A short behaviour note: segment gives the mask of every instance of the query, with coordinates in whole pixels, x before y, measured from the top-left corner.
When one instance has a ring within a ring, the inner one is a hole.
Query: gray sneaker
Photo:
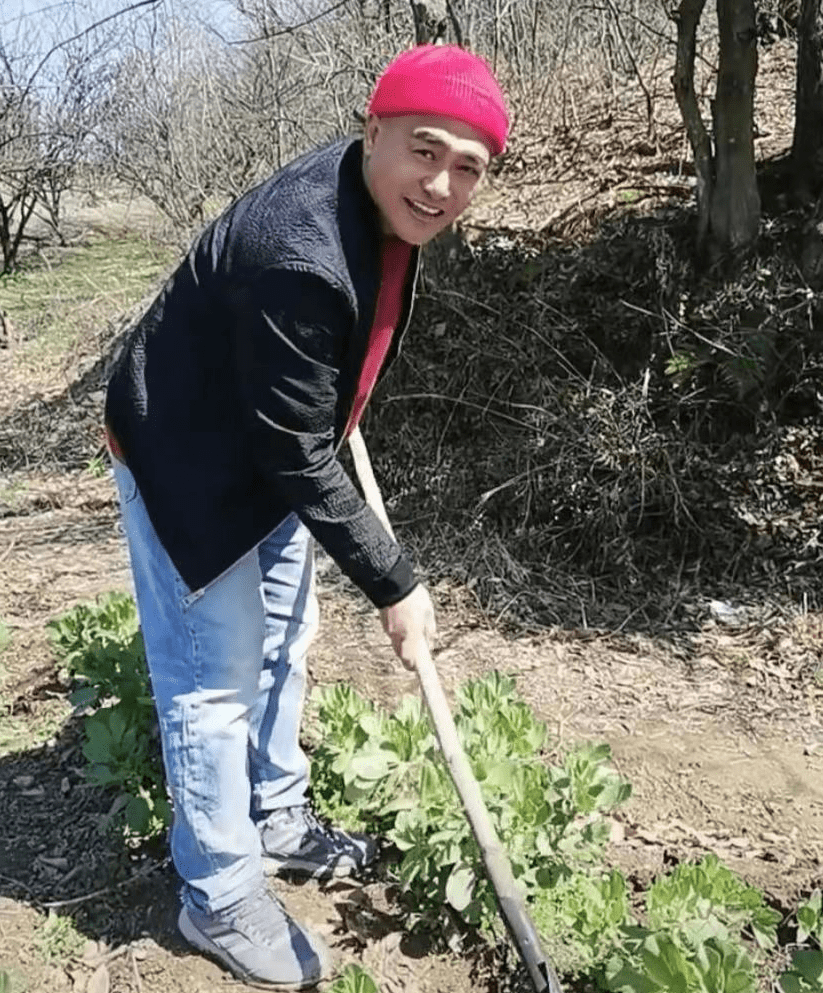
[[[198,949],[218,959],[238,978],[250,985],[279,990],[301,990],[313,987],[331,976],[331,954],[323,939],[302,927],[289,917],[282,905],[275,897],[261,888],[258,892],[223,911],[209,914],[184,904],[178,919],[179,929],[188,942]]]
[[[361,872],[373,862],[377,853],[377,842],[367,834],[349,833],[322,824],[307,804],[273,811],[266,819],[258,823],[262,842],[264,871],[269,874],[296,874],[322,880]]]

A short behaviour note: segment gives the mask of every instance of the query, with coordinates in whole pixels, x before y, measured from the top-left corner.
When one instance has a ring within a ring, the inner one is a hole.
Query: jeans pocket
[[[214,591],[219,586],[225,588],[227,578],[243,567],[249,556],[253,556],[257,564],[257,546],[230,565],[224,571],[201,587],[193,590],[187,586],[185,582],[180,576],[176,569],[174,580],[178,596],[178,600],[181,610],[186,611],[192,607],[207,594]],[[258,571],[258,586],[260,576]]]
[[[209,587],[205,586],[193,591],[190,590],[181,579],[176,582],[179,593],[179,604],[182,610],[187,611],[198,601],[203,597]]]

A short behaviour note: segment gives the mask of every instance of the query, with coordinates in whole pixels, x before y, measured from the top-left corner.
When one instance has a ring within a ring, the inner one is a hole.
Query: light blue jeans
[[[310,765],[298,742],[306,679],[305,655],[318,624],[312,537],[296,516],[292,514],[263,541],[205,588],[189,590],[157,537],[133,477],[126,465],[113,460],[143,637],[159,721],[166,775],[174,810],[170,844],[175,867],[184,881],[183,898],[206,912],[221,910],[254,891],[262,882],[261,844],[256,823],[274,809],[304,803]]]

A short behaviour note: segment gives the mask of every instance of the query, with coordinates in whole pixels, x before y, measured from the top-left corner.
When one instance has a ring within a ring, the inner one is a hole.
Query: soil
[[[634,787],[632,799],[614,815],[610,857],[639,887],[677,861],[713,851],[787,913],[823,879],[823,689],[818,683],[822,619],[819,615],[759,617],[756,624],[725,625],[710,617],[696,630],[660,638],[584,630],[552,630],[514,636],[495,629],[461,588],[441,586],[434,589],[440,620],[438,670],[447,693],[465,678],[496,669],[515,675],[521,694],[548,724],[559,744],[591,738],[611,744],[616,765]],[[176,934],[176,878],[162,848],[128,850],[104,831],[113,797],[84,782],[77,720],[72,718],[43,627],[48,619],[106,590],[130,588],[111,482],[82,472],[69,474],[26,474],[18,478],[0,524],[0,614],[12,631],[12,641],[2,656],[5,711],[0,781],[0,962],[19,991],[108,989],[114,993],[193,993],[238,985],[217,965],[192,953]],[[501,971],[467,949],[451,951],[405,932],[399,895],[385,879],[364,885],[275,885],[289,909],[327,935],[341,962],[363,962],[387,993],[501,989]],[[324,621],[311,658],[311,679],[321,684],[343,679],[387,708],[416,688],[413,676],[396,666],[371,608],[348,591],[333,569],[324,569],[320,586]],[[69,916],[86,943],[48,961],[42,938],[48,913]]]

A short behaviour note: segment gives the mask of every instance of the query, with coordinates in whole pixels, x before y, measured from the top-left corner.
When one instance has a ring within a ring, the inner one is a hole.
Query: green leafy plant
[[[821,912],[821,890],[814,891],[808,901],[799,907],[797,913],[798,932],[797,937],[798,943],[802,943],[811,938],[816,942],[818,946],[823,946],[823,912]]]
[[[766,905],[762,893],[744,882],[710,853],[697,863],[684,863],[654,882],[647,891],[642,924],[633,913],[630,891],[620,871],[603,867],[610,822],[602,815],[628,799],[630,788],[611,767],[610,749],[604,744],[579,744],[549,763],[547,729],[516,694],[514,681],[494,672],[458,688],[455,721],[464,748],[549,956],[565,976],[578,976],[588,988],[623,993],[757,993],[757,968],[774,947],[780,915]],[[322,812],[345,819],[350,826],[384,833],[400,852],[398,875],[414,898],[418,920],[437,917],[446,905],[491,937],[496,933],[497,907],[477,847],[418,698],[404,698],[394,714],[385,714],[345,685],[316,689],[311,702],[316,718],[312,776],[315,803]],[[784,993],[823,993],[820,987],[808,986],[823,965],[812,949],[799,952],[794,972],[783,977]],[[800,940],[822,930],[818,894],[798,912]]]
[[[73,920],[69,917],[61,916],[51,910],[37,933],[37,946],[41,954],[47,962],[66,960],[80,953],[85,943],[85,938],[76,929]]]
[[[120,821],[128,833],[141,837],[157,836],[171,821],[171,810],[166,796],[156,719],[150,691],[143,641],[139,631],[136,608],[132,598],[123,593],[111,593],[99,598],[96,603],[80,604],[46,626],[56,654],[75,683],[70,700],[78,711],[93,711],[85,717],[83,752],[88,764],[86,775],[92,783],[117,790],[123,798]]]
[[[635,203],[641,199],[643,195],[641,191],[634,189],[624,189],[618,191],[617,196],[618,201],[625,204]]]
[[[341,974],[332,984],[329,988],[329,993],[380,993],[378,986],[369,974],[362,967],[352,964],[348,964]]]
[[[823,913],[821,913],[821,890],[813,891],[808,901],[800,906],[797,911],[797,944],[811,943],[810,947],[800,947],[793,951],[791,968],[780,977],[779,984],[783,993],[823,993],[823,952],[820,947],[823,943]]]
[[[398,868],[400,879],[413,894],[422,917],[437,915],[448,904],[469,923],[487,929],[498,919],[495,895],[483,869],[481,855],[440,754],[428,719],[418,697],[405,697],[392,716],[380,712],[346,685],[315,690],[312,701],[318,724],[317,748],[312,757],[313,798],[323,813],[341,818],[351,826],[384,833],[402,854]],[[547,765],[543,753],[549,738],[546,728],[516,694],[514,680],[497,672],[459,687],[455,723],[496,828],[505,843],[514,874],[530,900],[560,878],[584,873],[601,859],[609,829],[601,813],[628,798],[630,788],[609,766],[610,752],[606,745],[584,745],[567,752],[559,766]]]
[[[532,917],[558,970],[566,974],[595,972],[600,964],[622,943],[626,928],[635,923],[631,910],[629,893],[625,878],[617,869],[607,872],[557,872],[554,878],[544,877],[544,884],[533,896]]]
[[[755,963],[764,951],[774,947],[780,914],[765,905],[762,893],[741,880],[712,853],[697,863],[684,863],[653,883],[646,894],[647,927],[627,927],[621,952],[612,957],[605,968],[606,989],[623,993],[642,993],[646,991],[679,990],[683,993],[755,993],[757,986]]]
[[[104,478],[107,472],[107,462],[104,456],[100,455],[95,455],[90,459],[86,465],[85,470],[92,478]]]
[[[706,935],[726,938],[733,934],[738,935],[745,929],[749,929],[757,945],[763,949],[773,947],[776,941],[776,928],[780,920],[780,914],[766,906],[761,892],[743,882],[714,855],[709,853],[698,863],[682,863],[667,876],[654,882],[648,891],[646,904],[650,925],[656,929],[680,930],[684,943],[693,944]]]
[[[638,927],[633,933],[629,932],[624,947],[631,949],[634,955],[628,960],[617,954],[607,965],[605,972],[605,989],[619,993],[696,993],[756,993],[757,981],[752,961],[744,949],[735,943],[711,937],[689,953],[670,935],[664,932],[650,932]]]

